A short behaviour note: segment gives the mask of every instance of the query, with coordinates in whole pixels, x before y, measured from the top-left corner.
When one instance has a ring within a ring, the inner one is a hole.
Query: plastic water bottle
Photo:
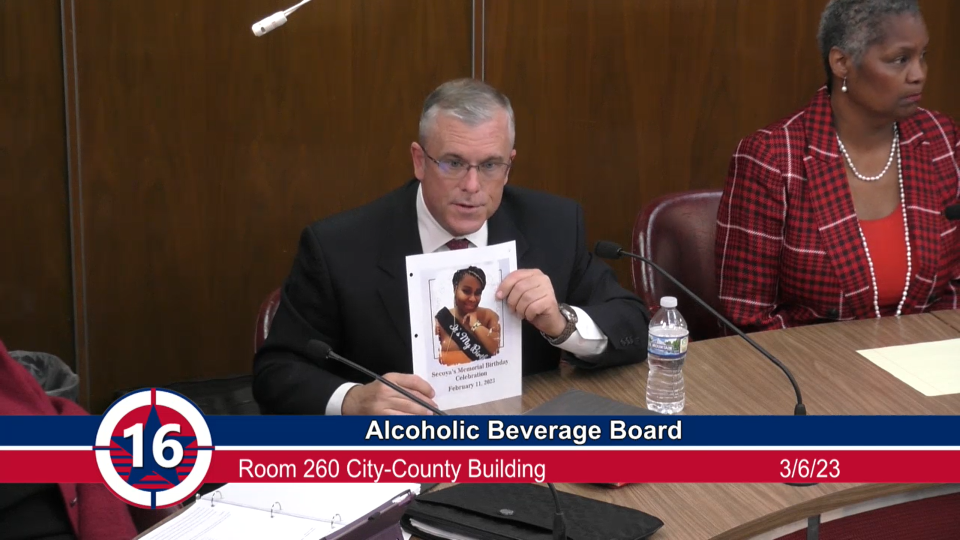
[[[665,414],[676,414],[683,410],[685,403],[685,390],[682,370],[685,360],[689,336],[687,324],[677,309],[677,298],[668,296],[660,300],[661,307],[651,320],[648,337],[648,357],[649,373],[646,390],[646,403],[649,410]]]

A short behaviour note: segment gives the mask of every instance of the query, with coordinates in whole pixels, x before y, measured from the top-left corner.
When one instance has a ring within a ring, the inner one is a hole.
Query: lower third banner
[[[960,483],[960,468],[955,466],[960,451],[960,417],[613,417],[559,416],[365,417],[204,416],[192,402],[169,390],[147,389],[123,396],[102,417],[0,417],[0,483],[102,483],[130,505],[167,508],[193,496],[204,483],[259,482],[438,482],[666,483],[671,482],[722,483]]]

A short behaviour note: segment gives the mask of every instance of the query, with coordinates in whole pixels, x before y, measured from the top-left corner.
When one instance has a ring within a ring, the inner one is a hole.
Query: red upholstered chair
[[[162,509],[151,509],[128,506],[129,511],[134,522],[135,527],[138,533],[144,533],[165,519],[176,513],[183,508],[183,504],[179,504],[175,506]]]
[[[650,259],[666,270],[716,309],[719,305],[715,277],[714,257],[717,211],[722,192],[718,190],[697,190],[666,195],[656,199],[642,209],[635,222],[632,238],[632,250]],[[658,309],[660,298],[667,296],[677,296],[679,309],[690,327],[692,340],[701,340],[723,335],[718,321],[665,278],[639,261],[633,260],[630,265],[634,290],[654,310]]]
[[[897,504],[844,517],[819,524],[819,534],[815,537],[821,540],[954,540],[960,537],[960,492]],[[783,536],[778,540],[804,540],[811,537],[806,529],[802,529]]]
[[[270,293],[260,306],[258,313],[255,330],[254,341],[254,354],[261,347],[268,334],[275,314],[279,306],[281,295],[279,288]]]

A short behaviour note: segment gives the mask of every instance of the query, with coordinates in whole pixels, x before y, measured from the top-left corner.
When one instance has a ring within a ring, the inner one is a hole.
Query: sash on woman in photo
[[[436,319],[440,325],[447,333],[451,338],[452,342],[465,354],[473,361],[489,359],[493,356],[480,342],[475,333],[458,322],[453,316],[447,307],[443,307],[436,313]]]

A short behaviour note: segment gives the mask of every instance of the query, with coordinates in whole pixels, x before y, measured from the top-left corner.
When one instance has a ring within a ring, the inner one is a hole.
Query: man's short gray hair
[[[419,123],[419,141],[423,147],[437,117],[440,112],[450,115],[470,126],[476,126],[491,120],[501,111],[506,111],[509,119],[509,138],[512,146],[515,141],[515,126],[514,113],[509,99],[502,93],[484,82],[475,79],[465,78],[446,82],[434,90],[425,100]]]
[[[885,37],[883,25],[887,18],[891,16],[906,14],[920,16],[920,10],[917,0],[830,0],[822,14],[818,34],[818,41],[826,72],[828,89],[832,87],[832,71],[829,61],[829,54],[832,48],[836,47],[852,58],[854,65],[859,66],[867,49],[871,46],[882,41]]]

